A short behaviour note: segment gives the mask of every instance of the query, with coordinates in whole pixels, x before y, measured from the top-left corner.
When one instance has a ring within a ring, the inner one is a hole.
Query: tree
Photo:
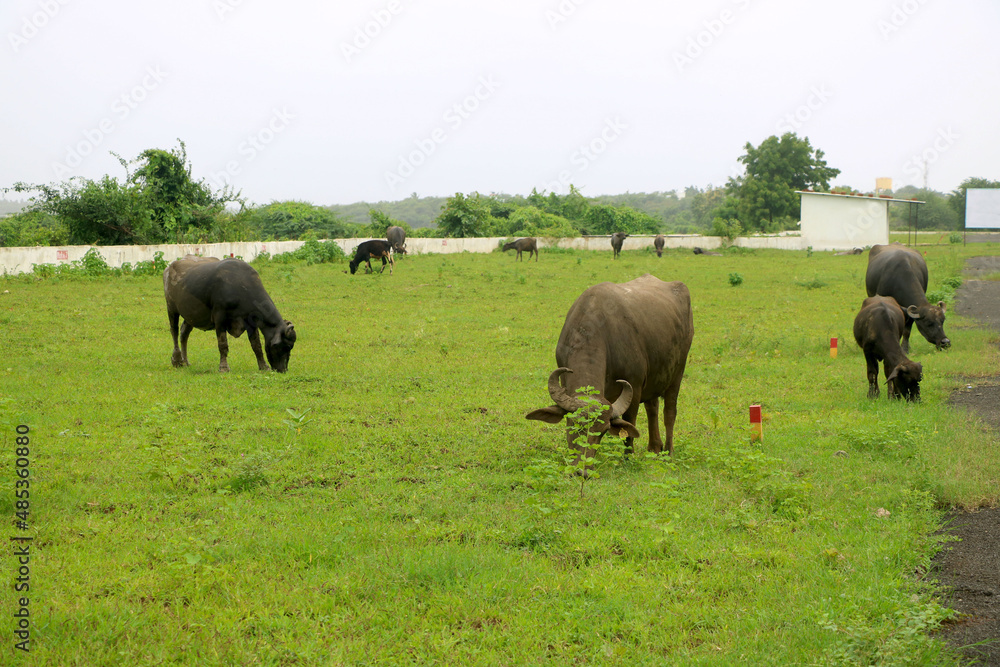
[[[798,219],[799,201],[795,191],[810,188],[827,191],[831,179],[836,177],[841,171],[827,166],[823,151],[812,147],[808,138],[799,138],[795,133],[789,132],[780,137],[774,136],[768,137],[757,148],[748,142],[744,148],[746,152],[738,159],[745,167],[745,173],[741,176],[730,180],[727,186],[728,191],[739,200],[740,221],[747,230],[769,230],[781,223],[783,218]]]
[[[193,181],[183,141],[180,147],[171,151],[148,149],[130,163],[115,155],[126,171],[124,183],[107,174],[97,181],[77,177],[56,185],[15,184],[12,189],[18,192],[37,192],[29,201],[28,210],[50,214],[59,219],[69,229],[69,242],[76,244],[149,244],[185,240],[199,242],[215,235],[221,219],[230,217],[224,206],[230,202],[244,203],[240,196],[226,188],[215,194],[204,181]],[[130,173],[129,164],[137,164],[139,168]]]
[[[994,181],[983,178],[971,177],[966,179],[960,184],[959,188],[953,191],[950,196],[948,202],[951,207],[958,215],[958,228],[963,228],[965,224],[966,212],[966,198],[968,189],[991,189],[1000,188],[1000,181]]]
[[[358,226],[341,220],[334,212],[327,208],[300,201],[274,201],[267,205],[250,209],[247,214],[248,224],[255,231],[258,239],[297,240],[308,234],[312,234],[320,238],[340,238],[353,235]]]
[[[438,229],[444,232],[446,236],[462,238],[490,236],[494,228],[494,220],[490,212],[490,203],[477,192],[467,198],[461,193],[456,193],[454,197],[449,198],[442,207],[442,211],[436,220]]]

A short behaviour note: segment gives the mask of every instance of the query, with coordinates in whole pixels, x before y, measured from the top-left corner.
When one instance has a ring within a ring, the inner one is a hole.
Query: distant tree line
[[[400,225],[410,237],[448,236],[452,237],[513,236],[567,237],[610,234],[700,233],[731,237],[747,232],[774,232],[798,226],[799,200],[796,190],[810,189],[822,192],[854,192],[849,186],[830,186],[840,171],[827,165],[824,153],[793,133],[766,138],[758,147],[747,143],[739,160],[745,171],[721,186],[686,187],[682,193],[671,191],[587,197],[571,184],[568,194],[532,191],[529,195],[458,193],[451,197],[418,197],[416,193],[399,202],[358,203],[346,206],[321,206],[299,201],[281,201],[253,207],[228,187],[214,191],[205,180],[194,180],[183,141],[174,150],[148,149],[130,162],[115,154],[125,173],[123,180],[107,175],[98,180],[75,178],[55,185],[18,183],[4,191],[28,196],[28,204],[20,212],[0,218],[0,246],[92,244],[97,245],[367,237],[383,237],[388,226]],[[896,197],[923,200],[916,222],[917,229],[962,229],[967,188],[1000,188],[1000,182],[971,177],[949,194],[907,186],[893,193]],[[890,205],[890,227],[905,228],[910,224],[908,205]]]

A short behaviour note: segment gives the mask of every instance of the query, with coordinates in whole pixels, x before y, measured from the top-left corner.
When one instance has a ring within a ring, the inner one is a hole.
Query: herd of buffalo
[[[556,368],[550,375],[547,388],[554,404],[528,413],[525,418],[555,424],[567,416],[567,437],[570,447],[588,458],[604,434],[611,431],[625,438],[627,450],[640,435],[635,425],[640,404],[645,407],[649,431],[648,450],[673,452],[673,433],[679,391],[694,333],[690,294],[684,282],[665,282],[648,274],[623,284],[604,282],[585,290],[570,307],[556,346]],[[171,263],[164,272],[164,290],[174,347],[172,361],[174,367],[187,366],[187,340],[192,328],[216,332],[220,356],[219,371],[227,371],[228,335],[238,337],[246,330],[260,369],[285,372],[297,336],[291,322],[283,319],[254,269],[241,260],[188,256]],[[951,344],[944,332],[945,302],[927,302],[928,270],[922,254],[895,243],[870,248],[865,283],[867,296],[854,322],[853,334],[866,359],[869,398],[879,397],[879,363],[883,361],[888,397],[919,400],[922,365],[908,358],[911,325],[940,350]],[[361,242],[350,262],[350,273],[374,258],[393,266],[393,254],[405,254],[405,232],[398,227],[390,228],[386,239]],[[587,450],[576,444],[583,428],[575,427],[571,416],[586,404],[577,394],[585,386],[596,390],[595,398],[607,407],[586,432]],[[503,245],[503,250],[527,251],[538,260],[536,239],[524,238]],[[611,240],[615,258],[619,254],[626,234],[616,233]],[[664,399],[662,437],[658,425],[659,399]],[[653,242],[658,256],[662,255],[663,235]]]

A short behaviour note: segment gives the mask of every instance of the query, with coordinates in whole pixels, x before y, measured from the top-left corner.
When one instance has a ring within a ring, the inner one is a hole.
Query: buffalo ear
[[[535,410],[525,415],[525,419],[542,421],[551,424],[558,424],[568,412],[557,406],[551,406]]]
[[[915,320],[921,317],[919,313],[918,309],[916,305],[911,304],[906,308],[906,313],[910,318]]]
[[[627,433],[628,437],[637,438],[641,435],[634,425],[620,418],[611,419],[610,425],[612,433],[623,430]]]
[[[946,304],[944,300],[938,302],[938,305],[942,312],[943,313],[944,313],[946,309]]]
[[[285,328],[283,334],[282,334],[285,340],[290,343],[294,343],[296,339],[296,333],[294,329],[294,325],[289,321],[285,320]]]

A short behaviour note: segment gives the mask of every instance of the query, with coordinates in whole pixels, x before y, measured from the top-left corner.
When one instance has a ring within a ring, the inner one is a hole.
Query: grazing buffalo
[[[355,274],[358,267],[362,262],[367,263],[367,272],[372,274],[373,270],[371,263],[371,259],[376,259],[381,258],[382,262],[382,266],[380,273],[384,272],[387,261],[390,267],[390,275],[392,275],[394,263],[391,244],[386,240],[375,239],[363,242],[357,246],[354,257],[349,264],[351,274]]]
[[[940,301],[935,305],[929,303],[926,297],[928,274],[926,262],[919,252],[898,244],[888,245],[875,245],[870,249],[865,282],[868,296],[892,296],[905,311],[905,323],[902,345],[903,352],[909,352],[909,341],[912,325],[916,321],[919,332],[939,349],[950,347],[951,342],[944,333],[943,325],[945,320],[945,301]]]
[[[635,424],[640,403],[645,406],[649,430],[648,450],[673,452],[673,432],[678,394],[694,332],[689,290],[682,282],[665,282],[647,274],[624,284],[605,282],[587,289],[574,303],[568,313],[556,347],[556,369],[549,377],[548,388],[555,405],[535,410],[527,414],[525,418],[554,424],[585,405],[576,394],[579,388],[590,386],[597,390],[596,399],[610,407],[587,433],[588,444],[596,444],[609,429],[626,436],[626,449],[631,450],[633,439],[640,436]],[[567,439],[571,448],[579,452],[581,448],[573,441],[582,433],[568,420]],[[665,442],[660,436],[657,420],[660,397],[664,399]],[[595,450],[587,449],[582,455],[592,457]]]
[[[613,257],[616,258],[620,255],[624,241],[629,235],[622,232],[617,232],[611,235],[611,244],[613,248]]]
[[[164,272],[164,289],[173,344],[172,364],[176,367],[188,366],[187,347],[188,336],[194,328],[216,331],[220,356],[219,372],[229,372],[227,334],[238,338],[245,330],[261,370],[268,370],[261,347],[259,332],[263,334],[267,360],[276,372],[286,372],[291,351],[296,340],[296,333],[291,322],[284,320],[264,288],[256,271],[242,260],[189,256],[171,262]]]
[[[537,263],[538,257],[537,242],[535,238],[528,238],[520,238],[503,245],[502,250],[505,252],[512,249],[516,250],[516,259],[522,259],[522,252],[529,251],[529,262],[533,253]]]
[[[920,363],[909,360],[899,344],[905,325],[904,311],[892,297],[873,296],[864,300],[854,323],[854,338],[864,353],[867,366],[867,376],[869,385],[868,398],[879,397],[878,377],[879,373],[878,363],[883,360],[889,398],[904,398],[909,401],[918,401],[920,397],[919,383],[922,378],[922,367]]]
[[[654,242],[654,246],[656,253],[658,257],[662,257],[662,252],[664,247],[665,241],[664,235],[660,234],[655,237]]]
[[[396,226],[390,226],[385,233],[388,241],[392,247],[394,253],[405,254],[407,253],[405,246],[406,232],[402,227]]]

